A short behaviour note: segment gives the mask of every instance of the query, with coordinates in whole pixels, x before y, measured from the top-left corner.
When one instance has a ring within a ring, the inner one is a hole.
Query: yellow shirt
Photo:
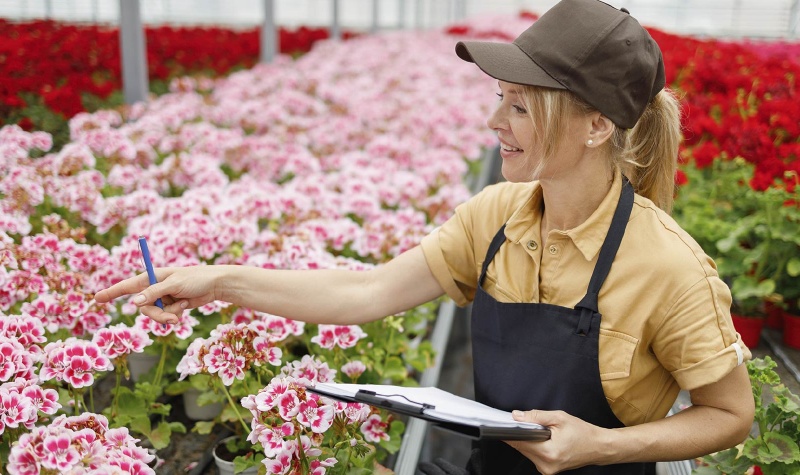
[[[636,195],[626,231],[609,274],[599,294],[599,310],[602,316],[599,344],[599,367],[604,392],[615,415],[627,426],[662,418],[667,414],[681,388],[689,390],[718,381],[752,356],[735,331],[730,316],[731,295],[728,287],[719,278],[714,263],[691,237],[667,214],[644,197]],[[456,209],[455,215],[421,242],[429,266],[437,280],[456,303],[463,306],[473,300],[480,271],[492,238],[504,223],[506,239],[488,268],[483,288],[497,300],[504,302],[540,302],[573,308],[584,295],[619,198],[622,181],[618,173],[610,192],[586,222],[572,229],[549,231],[546,247],[541,244],[542,193],[538,183],[502,183],[490,186]]]

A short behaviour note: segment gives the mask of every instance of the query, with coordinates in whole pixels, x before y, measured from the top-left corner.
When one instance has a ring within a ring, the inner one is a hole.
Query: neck
[[[600,173],[572,173],[568,176],[542,179],[540,181],[543,195],[544,211],[542,221],[542,238],[546,240],[549,230],[567,230],[577,227],[588,219],[598,207],[610,190],[613,179],[613,173],[604,172]]]

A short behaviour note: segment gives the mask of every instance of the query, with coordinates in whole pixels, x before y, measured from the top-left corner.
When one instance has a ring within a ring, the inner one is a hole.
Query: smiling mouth
[[[502,150],[510,152],[520,152],[523,150],[521,149],[512,147],[508,145],[501,143],[501,145],[500,145]]]

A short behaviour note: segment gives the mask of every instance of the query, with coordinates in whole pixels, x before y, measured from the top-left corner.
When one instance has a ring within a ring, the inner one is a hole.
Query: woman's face
[[[540,167],[543,154],[543,145],[537,141],[531,116],[527,110],[522,97],[522,86],[499,81],[500,92],[498,94],[500,102],[496,110],[487,121],[487,125],[493,130],[497,132],[500,143],[500,154],[503,160],[502,165],[503,176],[510,182],[523,182],[553,178],[569,173],[570,169],[576,165],[582,154],[582,144],[585,140],[590,124],[586,117],[570,114],[565,129],[556,146],[556,156],[551,157],[544,166]]]
[[[502,174],[509,182],[521,182],[535,179],[534,174],[539,162],[535,157],[541,157],[541,147],[537,147],[532,120],[522,101],[522,87],[514,84],[499,81],[500,92],[498,94],[500,102],[497,108],[487,121],[488,127],[497,132],[500,143],[500,154],[503,160],[502,165]]]

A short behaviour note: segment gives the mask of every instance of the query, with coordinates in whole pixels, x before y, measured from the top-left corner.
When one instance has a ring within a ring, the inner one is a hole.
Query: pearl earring
[[[590,139],[588,140],[587,141],[587,145],[589,146],[593,145],[593,141],[594,140]]]

